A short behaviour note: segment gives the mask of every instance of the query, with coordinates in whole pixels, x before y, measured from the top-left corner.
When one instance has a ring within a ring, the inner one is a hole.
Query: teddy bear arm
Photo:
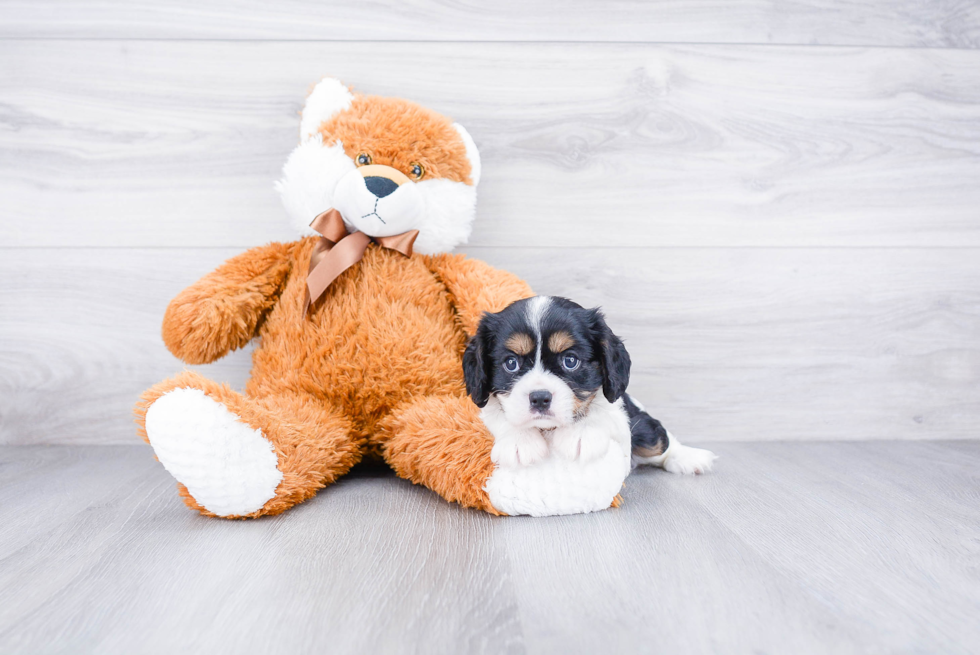
[[[527,283],[512,273],[497,269],[481,261],[468,258],[462,255],[440,255],[429,258],[429,267],[445,286],[448,292],[465,331],[468,336],[474,335],[484,312],[499,312],[513,302],[533,296],[534,292]]]
[[[163,340],[170,351],[177,357],[190,364],[210,363],[247,344],[254,337],[260,321],[277,300],[292,266],[293,254],[291,244],[273,243],[251,249],[231,259],[184,290],[171,301],[165,313],[162,329]]]

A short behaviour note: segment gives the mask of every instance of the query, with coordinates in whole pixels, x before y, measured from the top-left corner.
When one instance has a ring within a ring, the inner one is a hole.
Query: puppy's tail
[[[717,456],[709,450],[685,446],[669,433],[658,420],[649,415],[638,402],[624,393],[624,404],[630,421],[633,467],[641,465],[650,465],[659,466],[672,473],[685,474],[700,474],[710,471]]]

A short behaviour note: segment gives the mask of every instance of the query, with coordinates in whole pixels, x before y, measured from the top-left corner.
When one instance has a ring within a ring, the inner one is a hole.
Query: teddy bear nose
[[[370,176],[364,178],[365,185],[369,191],[379,198],[386,197],[395,191],[399,185],[395,182],[385,177],[377,176]]]

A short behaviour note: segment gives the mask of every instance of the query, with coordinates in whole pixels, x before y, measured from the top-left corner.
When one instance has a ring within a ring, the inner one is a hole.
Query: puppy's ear
[[[631,363],[629,355],[623,343],[610,329],[606,323],[603,315],[599,309],[592,309],[590,313],[590,328],[593,340],[593,345],[598,356],[602,368],[603,382],[603,393],[608,402],[614,402],[624,394],[628,385]]]
[[[491,391],[490,368],[491,370],[490,354],[493,347],[493,338],[495,321],[493,314],[484,314],[479,325],[477,332],[469,341],[463,356],[463,365],[464,379],[467,392],[477,406],[481,408],[487,405]]]

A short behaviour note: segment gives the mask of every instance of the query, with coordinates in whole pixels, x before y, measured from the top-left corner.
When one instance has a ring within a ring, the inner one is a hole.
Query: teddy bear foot
[[[260,430],[249,426],[222,404],[196,388],[176,388],[162,395],[148,407],[145,417],[145,431],[160,463],[186,488],[198,506],[217,516],[225,517],[244,516],[262,509],[275,495],[284,474],[278,469],[278,458],[273,445]]]

